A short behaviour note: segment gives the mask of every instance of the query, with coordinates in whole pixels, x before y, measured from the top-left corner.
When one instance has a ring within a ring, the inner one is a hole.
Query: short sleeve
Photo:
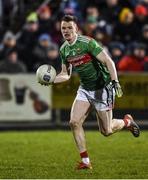
[[[91,39],[88,44],[88,49],[89,53],[96,57],[103,49],[96,40],[92,39]]]

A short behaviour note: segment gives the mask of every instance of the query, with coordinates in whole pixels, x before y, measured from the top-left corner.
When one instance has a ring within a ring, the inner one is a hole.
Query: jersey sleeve
[[[97,44],[97,41],[93,39],[91,39],[88,44],[88,50],[90,53],[91,54],[96,57],[103,49],[99,44],[98,42]]]

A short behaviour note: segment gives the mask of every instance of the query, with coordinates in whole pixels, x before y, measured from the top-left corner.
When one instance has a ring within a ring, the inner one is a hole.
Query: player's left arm
[[[102,50],[96,57],[101,63],[105,64],[110,74],[112,80],[118,81],[118,78],[116,68],[114,63],[110,56],[107,54],[105,50]]]
[[[119,82],[116,69],[115,64],[111,58],[105,51],[106,50],[102,50],[96,57],[101,63],[105,64],[110,74],[112,82],[112,85],[114,88],[117,96],[120,97],[124,94],[123,93],[120,85]]]
[[[107,68],[110,74],[112,82],[112,86],[113,86],[116,92],[116,95],[119,97],[121,97],[123,93],[120,85],[118,79],[116,68],[114,63],[112,59],[111,58],[101,46],[93,39],[91,41],[90,39],[89,46],[88,45],[89,49],[89,50],[91,54],[97,58],[97,60],[104,64]]]

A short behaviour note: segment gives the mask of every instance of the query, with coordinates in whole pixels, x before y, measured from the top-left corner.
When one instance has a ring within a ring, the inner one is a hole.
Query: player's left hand
[[[122,97],[123,93],[122,89],[120,85],[119,81],[113,80],[112,83],[112,85],[115,91],[115,93],[117,96],[118,97]]]
[[[108,84],[107,83],[106,87],[109,91],[110,90],[114,89],[115,91],[115,95],[116,93],[117,97],[122,97],[123,93],[123,92],[120,85],[119,81],[113,80]]]

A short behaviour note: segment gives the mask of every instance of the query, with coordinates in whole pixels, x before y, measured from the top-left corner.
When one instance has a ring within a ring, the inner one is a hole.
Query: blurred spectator
[[[63,2],[62,0],[60,7],[61,14],[63,17],[63,14],[69,14],[74,15],[78,17],[78,21],[81,22],[82,20],[82,13],[80,8],[79,1],[77,0],[64,0]]]
[[[51,11],[49,7],[47,6],[41,6],[43,7],[39,8],[38,12],[39,20],[39,34],[41,34],[46,33],[51,34],[51,33],[53,29],[52,26],[53,28],[53,21],[51,17],[52,17]]]
[[[146,17],[148,14],[147,8],[143,5],[141,4],[137,4],[137,6],[135,8],[135,15],[138,16],[139,19],[145,19],[145,15]]]
[[[130,48],[130,54],[128,55],[126,55],[119,61],[118,66],[118,70],[121,71],[127,71],[140,72],[144,70],[144,64],[146,60],[146,50],[145,50],[146,48],[144,44],[134,43],[133,43]]]
[[[87,6],[86,13],[86,18],[89,17],[93,17],[98,20],[100,15],[100,13],[97,8],[96,6],[89,6],[88,8]]]
[[[144,67],[144,71],[148,72],[148,56],[145,57]]]
[[[100,12],[97,7],[96,7],[93,5],[89,6],[88,6],[86,10],[86,18],[83,28],[85,36],[86,35],[93,37],[93,35],[96,35],[96,37],[98,33],[105,33],[107,36],[106,30],[107,30],[106,26],[107,24],[106,20],[102,16]],[[107,37],[106,39],[108,39]]]
[[[26,72],[26,68],[25,64],[24,64],[20,61],[19,61],[17,53],[17,51],[14,47],[14,49],[12,49],[7,53],[6,58],[2,61],[0,63],[0,73],[12,73],[10,74],[14,73],[12,74],[17,73],[22,73]]]
[[[38,44],[37,44],[33,50],[34,61],[33,64],[33,70],[36,71],[39,66],[43,64],[51,64],[56,68],[57,63],[56,60],[59,56],[58,50],[58,46],[54,43],[51,42],[51,39],[49,35],[47,34],[43,34],[39,36]],[[54,63],[55,61],[55,65]]]
[[[92,37],[93,35],[93,33],[97,27],[98,23],[96,18],[92,16],[88,16],[84,25],[84,29],[83,30],[85,35]]]
[[[9,51],[15,47],[16,47],[16,38],[14,34],[10,31],[7,31],[4,36],[3,41],[1,45],[0,52],[0,60],[4,58],[5,58],[5,56],[7,53]]]
[[[119,21],[115,24],[114,31],[114,40],[116,41],[120,41],[126,44],[136,40],[138,38],[139,32],[138,34],[138,29],[137,25],[134,20],[134,15],[132,11],[128,8],[123,8],[119,15]]]
[[[33,61],[32,63],[33,58],[32,55],[32,51],[37,42],[38,36],[38,31],[39,27],[38,22],[38,18],[36,13],[32,13],[27,17],[26,22],[26,24],[20,35],[20,37],[19,37],[17,42],[18,44],[19,50],[19,54],[24,63],[26,64],[29,72],[32,71]]]
[[[61,60],[60,60],[58,48],[56,44],[52,44],[52,47],[51,45],[48,51],[48,60],[47,64],[48,64],[52,65],[56,70],[58,74],[61,70]]]
[[[146,53],[148,56],[148,45],[147,47],[148,43],[148,25],[147,23],[144,27],[143,25],[142,32],[141,34],[140,32],[139,42],[144,43],[146,45],[147,49],[146,48]]]
[[[139,3],[139,0],[127,0],[129,1],[125,1],[122,3],[126,2],[124,3],[128,2],[128,4],[123,4],[127,7],[129,7],[129,5],[132,9],[133,8]],[[131,5],[132,6],[130,6],[130,5]]]
[[[10,27],[10,25],[14,22],[14,18],[18,10],[18,3],[17,1],[19,0],[3,0],[1,4],[2,6],[3,12],[3,16],[2,21],[3,19],[3,25],[6,27]]]
[[[3,39],[4,34],[8,28],[14,32],[18,30],[23,23],[25,17],[28,12],[32,12],[32,9],[37,9],[40,5],[42,1],[38,1],[32,5],[32,1],[5,0],[7,1],[2,1],[2,9],[1,13],[2,17],[0,24],[0,41],[2,42],[0,45],[0,59],[4,59],[5,55],[12,49],[17,46],[20,59],[25,63],[29,72],[35,71],[37,66],[42,63],[52,63],[58,67],[59,67],[59,56],[57,55],[58,47],[51,42],[55,42],[59,47],[63,42],[62,35],[60,29],[60,20],[63,14],[68,14],[77,15],[80,26],[79,29],[79,33],[93,37],[100,43],[104,46],[108,47],[112,57],[116,64],[116,66],[121,58],[122,60],[123,50],[121,44],[126,46],[130,43],[136,41],[145,44],[147,47],[148,31],[147,23],[148,9],[148,0],[128,0],[124,1],[120,0],[92,0],[94,1],[86,0],[85,1],[75,0],[51,1],[50,4],[41,6],[37,11],[37,13],[33,12],[26,19],[26,23],[19,34],[18,39],[16,45],[16,37],[12,32],[6,33]],[[41,41],[41,35],[45,35],[45,34],[49,36],[49,38],[46,42]],[[43,47],[44,42],[46,44],[49,39],[49,47]],[[19,17],[18,13],[20,10],[22,10]],[[146,49],[146,56],[148,52],[148,49]],[[128,56],[133,57],[133,55],[131,54]]]
[[[60,46],[62,44],[63,40],[62,33],[61,35],[61,30],[60,21],[58,20],[54,23],[53,28],[54,31],[51,33],[51,35],[53,42],[54,42]]]
[[[111,42],[112,38],[112,27],[106,22],[102,20],[102,21],[99,22],[96,29],[94,30],[93,35],[96,40],[100,43],[105,46],[109,46],[107,45]]]
[[[122,7],[120,5],[119,0],[104,0],[106,1],[106,4],[105,8],[102,9],[102,12],[103,16],[107,21],[108,22],[114,24],[114,21],[115,23],[118,19],[118,15],[121,10]]]
[[[140,4],[141,4],[148,8],[148,0],[140,0]]]
[[[113,60],[114,61],[116,66],[118,65],[119,61],[123,56],[125,52],[125,48],[124,44],[123,44],[120,42],[111,42],[108,47],[109,47],[109,51]]]
[[[89,18],[95,19],[98,23],[96,24],[100,24],[105,22],[107,25],[107,22],[104,17],[105,16],[102,16],[101,12],[96,6],[92,5],[90,6],[88,6],[86,10],[86,16],[85,14],[86,18],[85,17],[86,21],[88,19],[89,21]]]
[[[139,4],[135,7],[135,11],[136,23],[138,30],[138,32],[141,32],[143,26],[147,23],[148,17],[148,8],[147,8],[143,5]]]

